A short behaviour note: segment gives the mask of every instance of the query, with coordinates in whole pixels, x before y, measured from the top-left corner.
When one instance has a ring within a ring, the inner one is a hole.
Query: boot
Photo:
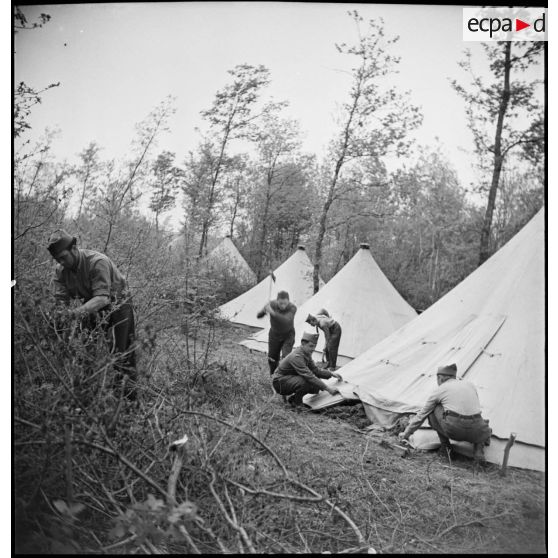
[[[291,406],[292,407],[297,407],[301,405],[302,405],[302,396],[298,396],[300,395],[296,393],[288,397],[287,401]]]
[[[478,443],[474,444],[474,451],[473,456],[474,462],[480,464],[485,465],[486,461],[484,453],[484,443]]]

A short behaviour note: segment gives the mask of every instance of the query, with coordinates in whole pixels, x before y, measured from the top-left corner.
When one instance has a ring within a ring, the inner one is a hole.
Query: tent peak
[[[225,238],[231,238],[231,234],[227,234],[226,233]]]
[[[365,249],[369,250],[370,248],[370,247],[369,243],[360,243],[360,249]]]
[[[298,245],[297,249],[300,250],[306,251],[305,250],[305,246],[303,245]]]

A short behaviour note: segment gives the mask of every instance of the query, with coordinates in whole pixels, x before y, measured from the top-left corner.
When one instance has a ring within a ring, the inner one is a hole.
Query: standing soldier
[[[272,383],[275,391],[279,394],[285,396],[290,395],[288,402],[293,406],[302,405],[303,396],[310,393],[317,394],[320,390],[324,390],[333,395],[338,394],[339,390],[335,387],[328,386],[321,380],[335,377],[338,381],[342,381],[341,375],[337,373],[318,368],[312,359],[312,354],[315,349],[319,334],[304,332],[301,341],[301,346],[297,348],[281,361],[274,374]]]
[[[270,326],[268,340],[268,361],[270,372],[272,375],[278,365],[280,358],[285,358],[292,350],[295,340],[294,317],[298,308],[289,300],[289,294],[285,291],[280,291],[277,295],[277,300],[273,300],[267,303],[261,311],[256,316],[261,319],[266,313],[270,315]]]
[[[133,345],[135,333],[134,312],[127,291],[126,280],[109,257],[96,251],[76,248],[76,239],[60,228],[53,232],[48,242],[48,250],[59,265],[56,270],[54,281],[55,299],[69,304],[71,299],[79,299],[83,302],[79,307],[66,311],[70,318],[91,318],[95,320],[98,314],[104,318],[105,328],[109,338],[111,352],[116,354],[117,359],[115,365],[118,380],[127,379],[126,396],[131,400],[135,400],[137,396],[136,390],[137,372]]]
[[[324,355],[326,359],[326,364],[325,368],[335,370],[337,366],[337,360],[338,352],[342,331],[342,329],[339,323],[331,317],[326,309],[320,309],[316,316],[309,314],[306,320],[307,323],[323,330],[325,337]]]

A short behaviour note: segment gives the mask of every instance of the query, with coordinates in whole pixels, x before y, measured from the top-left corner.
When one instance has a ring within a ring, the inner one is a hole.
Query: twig
[[[300,502],[317,503],[325,501],[325,497],[321,496],[316,497],[312,498],[303,496],[292,495],[280,493],[273,492],[263,489],[253,489],[245,485],[239,483],[228,478],[222,477],[223,480],[253,495],[263,495]]]
[[[244,543],[248,549],[251,554],[256,554],[255,550],[252,543],[243,527],[234,522],[227,512],[223,503],[216,491],[214,487],[214,484],[216,480],[216,475],[212,470],[212,478],[209,484],[209,488],[223,515],[228,524],[240,535]]]
[[[70,422],[66,421],[64,426],[65,448],[65,461],[66,469],[65,467],[66,485],[66,496],[69,507],[73,504],[73,486],[72,463],[72,442],[71,438],[72,434],[72,427]]]
[[[196,517],[194,520],[200,529],[207,533],[218,545],[220,549],[223,554],[231,554],[231,553],[218,537],[214,533],[210,527],[206,527],[202,518]]]
[[[176,447],[176,454],[174,458],[173,463],[169,477],[167,487],[167,502],[171,505],[177,505],[176,496],[176,487],[177,483],[183,463],[184,451],[184,445],[179,445],[181,446]]]
[[[190,535],[184,526],[185,525],[179,525],[179,530],[186,540],[191,547],[193,551],[194,554],[201,554],[200,550],[199,549],[192,539]]]
[[[295,485],[315,496],[318,499],[322,500],[327,505],[336,513],[345,520],[354,532],[359,543],[363,545],[367,543],[359,529],[350,517],[331,501],[326,499],[310,487],[291,477],[285,466],[275,452],[266,444],[253,434],[237,426],[231,424],[226,421],[202,412],[180,409],[180,413],[200,416],[215,421],[235,430],[240,432],[249,437],[264,448],[274,459],[281,469],[286,479]],[[210,482],[210,488],[213,492],[212,486]],[[169,402],[172,406],[176,408],[176,406]]]
[[[113,544],[101,548],[101,551],[105,551],[112,550],[133,541],[137,538],[137,534],[134,534],[129,537],[123,540]]]
[[[456,528],[463,527],[477,523],[482,524],[482,522],[501,517],[511,515],[507,512],[503,512],[503,513],[492,516],[478,518],[465,523],[457,523],[445,529],[441,532],[437,534],[434,538],[430,539],[430,541],[434,541],[438,539],[446,534],[452,530]]]
[[[83,440],[75,440],[76,442],[99,450],[115,457],[145,481],[159,492],[165,499],[168,493],[157,483],[142,471],[139,469],[124,456],[116,451],[101,445],[91,442]]]

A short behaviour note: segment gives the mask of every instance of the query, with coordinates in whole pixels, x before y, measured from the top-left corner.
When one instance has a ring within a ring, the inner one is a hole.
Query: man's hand
[[[256,314],[258,315],[256,315],[258,319],[260,319],[264,317],[266,313],[265,310],[261,310]]]
[[[408,439],[408,434],[407,436],[406,432],[400,432],[398,435],[398,439],[401,441],[407,441]]]
[[[340,382],[344,381],[341,375],[341,374],[332,371],[331,373],[333,377],[337,379]]]
[[[340,394],[340,391],[335,387],[330,387],[328,386],[327,390],[330,395],[335,395]]]

